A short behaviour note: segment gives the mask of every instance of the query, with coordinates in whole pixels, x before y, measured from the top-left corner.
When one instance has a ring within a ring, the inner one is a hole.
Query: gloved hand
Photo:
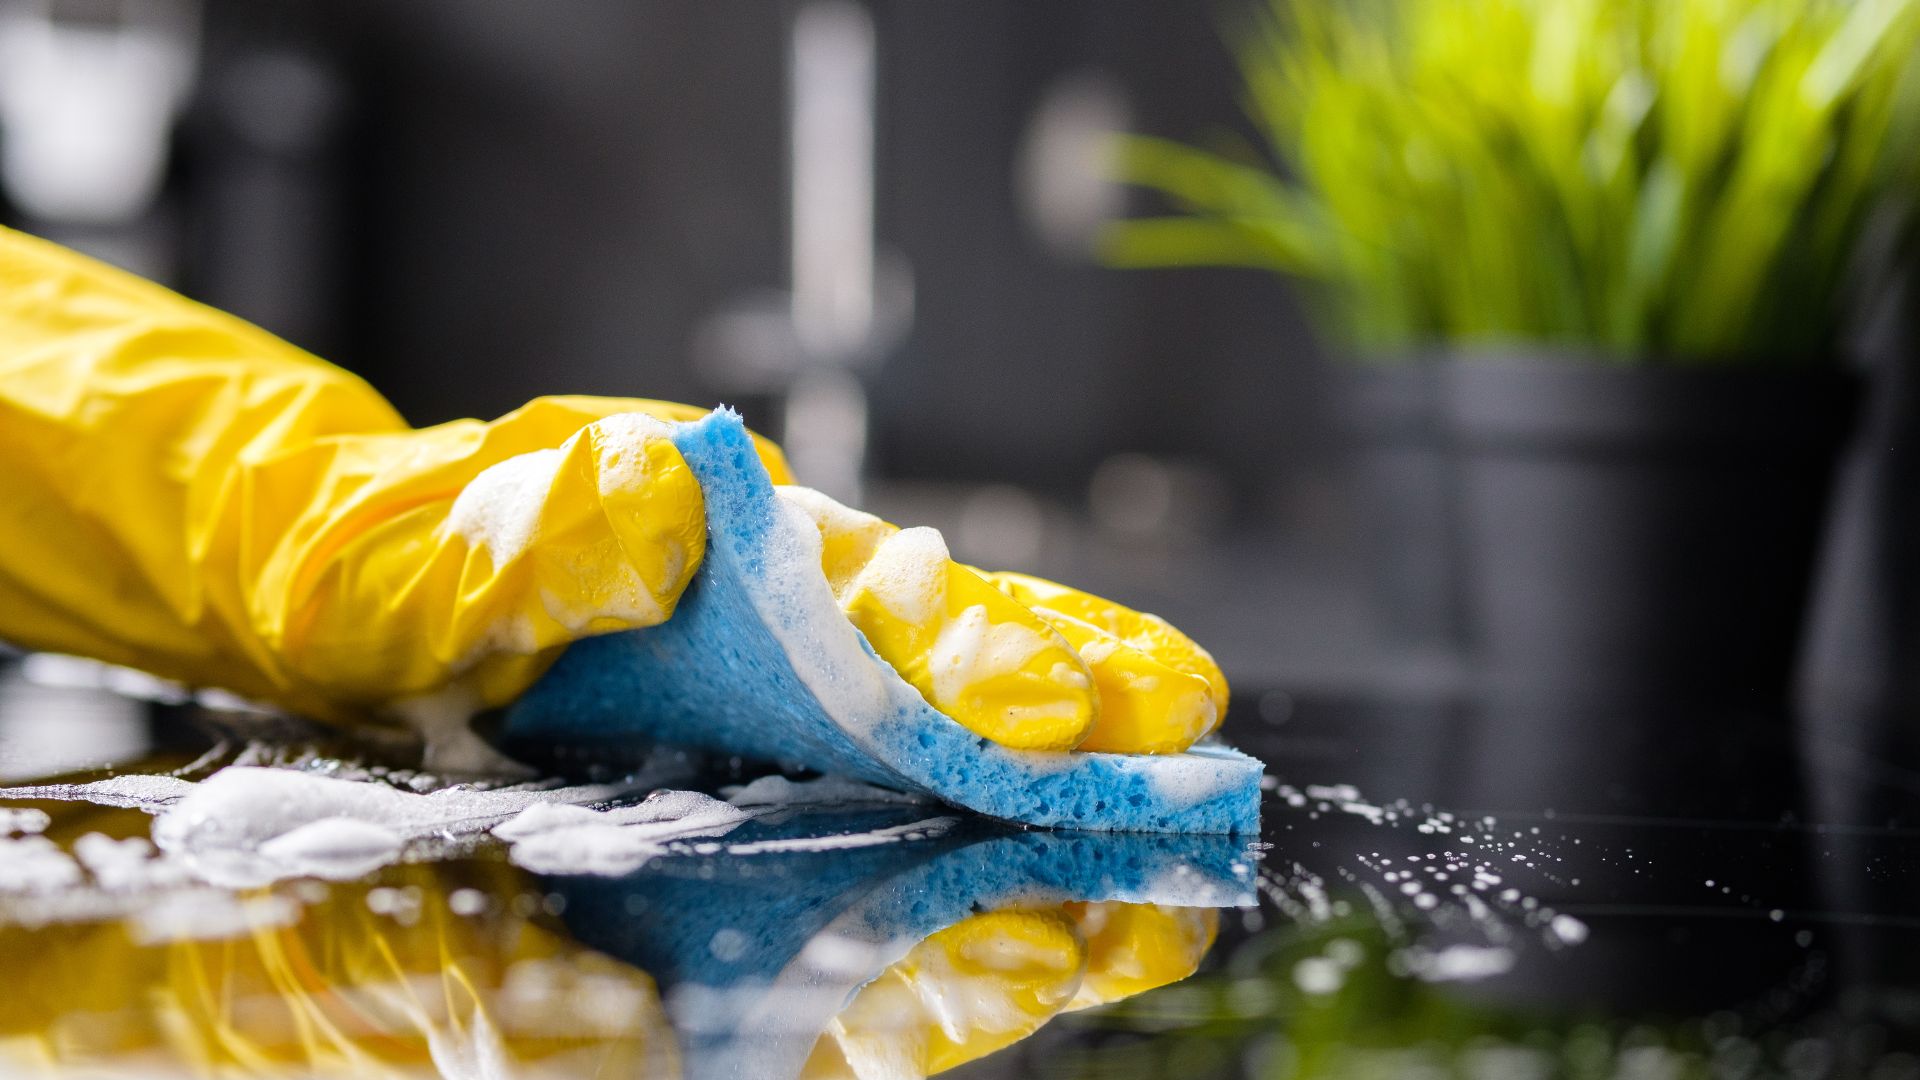
[[[366,383],[236,319],[41,240],[0,228],[0,640],[139,668],[192,685],[218,687],[330,722],[366,723],[469,713],[513,701],[573,639],[658,624],[668,618],[703,556],[705,528],[700,490],[659,422],[700,417],[698,408],[642,399],[545,397],[492,422],[463,420],[415,431]],[[1034,578],[979,574],[952,562],[931,530],[899,530],[796,487],[786,489],[828,533],[824,567],[851,620],[930,702],[977,732],[1013,746],[1153,752],[1182,749],[1218,722],[1227,687],[1205,652],[1160,621]],[[777,447],[759,440],[759,454],[777,484],[792,481]],[[981,644],[959,667],[954,644],[970,635]]]

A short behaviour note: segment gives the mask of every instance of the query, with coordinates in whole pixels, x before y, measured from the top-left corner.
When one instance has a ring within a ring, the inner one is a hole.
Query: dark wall
[[[1232,272],[1119,272],[1048,250],[1015,197],[1016,156],[1037,104],[1065,79],[1093,71],[1112,77],[1141,129],[1183,135],[1233,118],[1235,83],[1206,6],[1129,0],[1045,4],[882,4],[879,25],[887,53],[884,77],[883,232],[908,254],[920,284],[915,333],[878,382],[882,465],[915,476],[951,471],[1061,482],[1084,477],[1098,457],[1117,449],[1207,453],[1250,478],[1309,413],[1298,388],[1310,344],[1279,283],[1260,275]]]
[[[555,4],[445,1],[365,5],[353,30],[351,69],[361,112],[355,158],[354,291],[359,319],[350,355],[418,421],[497,413],[537,394],[576,392],[701,399],[707,396],[684,359],[697,320],[741,289],[778,282],[784,256],[783,21],[776,6],[743,1]]]
[[[539,393],[574,392],[658,396],[706,403],[739,395],[705,380],[688,358],[698,329],[716,312],[786,280],[786,37],[793,5],[756,0],[528,4],[489,0],[260,6],[227,0],[209,14],[215,33],[194,155],[200,247],[188,285],[364,372],[418,423],[502,412]],[[872,375],[876,467],[889,475],[1010,479],[1077,492],[1101,457],[1131,448],[1212,458],[1257,491],[1312,415],[1303,373],[1309,342],[1279,283],[1237,272],[1119,273],[1044,245],[1016,190],[1021,148],[1040,102],[1064,80],[1091,75],[1115,85],[1139,128],[1183,136],[1234,119],[1234,84],[1211,7],[1135,0],[933,3],[881,0],[873,6],[879,41],[878,234],[912,266],[917,308],[910,335]],[[334,86],[327,132],[302,154],[265,152],[239,135],[249,113],[283,114],[251,88],[259,53],[295,54]],[[262,158],[279,160],[279,187],[257,183]]]

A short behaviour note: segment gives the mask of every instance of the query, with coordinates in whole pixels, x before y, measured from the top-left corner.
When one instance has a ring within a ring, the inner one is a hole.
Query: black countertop
[[[1920,777],[1901,721],[1857,715],[1726,715],[1712,709],[1318,698],[1240,686],[1227,737],[1270,764],[1261,842],[1221,841],[1250,867],[1248,903],[1217,912],[1218,936],[1191,977],[1095,1008],[1067,1013],[949,1075],[1097,1077],[1920,1077]],[[519,912],[555,941],[551,954],[596,956],[659,987],[679,1056],[589,1054],[562,1068],[724,1075],[676,990],[692,981],[654,904],[661,895],[751,935],[810,934],[785,903],[810,887],[871,904],[886,888],[937,889],[964,908],[1008,903],[1009,858],[1067,851],[1081,864],[1132,850],[1122,838],[1033,833],[962,819],[943,836],[894,844],[877,857],[825,850],[776,874],[734,854],[686,843],[622,877],[550,877],[509,866],[495,840],[451,837],[357,880],[279,882],[312,921],[338,896],[420,895],[459,911]],[[112,956],[81,928],[136,925],[138,905],[166,901],[169,884],[133,904],[103,905],[84,880],[68,891],[0,887],[0,959],[30,987],[0,1018],[0,1050],[35,1043],[48,1075],[200,1075],[220,1054],[168,1056],[99,1034],[114,1025],[84,993],[62,993],[46,973]],[[103,740],[84,722],[68,729],[102,748],[72,747],[66,779],[172,771],[191,781],[237,759],[336,773],[359,768],[354,749],[233,744],[193,763],[212,743],[192,706],[167,706],[137,739]],[[149,818],[141,810],[12,798],[0,807],[45,809],[50,840],[70,848],[80,835],[143,836]],[[22,740],[60,743],[60,695],[0,698],[0,763],[19,784]],[[296,1054],[250,1058],[243,1074],[301,1075],[360,1066]],[[553,994],[500,994],[490,1006],[506,1030],[516,1010],[551,1009]],[[856,833],[845,818],[797,816],[777,836]],[[676,784],[714,790],[745,775],[735,766]],[[429,1076],[454,1059],[429,1054],[407,1066]],[[252,1038],[244,1011],[222,1021],[233,1039]],[[949,868],[908,888],[907,864]],[[849,989],[819,988],[832,1015]],[[963,895],[984,874],[995,883],[971,901]],[[81,706],[98,707],[98,691],[73,691]],[[939,807],[886,812],[924,820]],[[1075,887],[1052,880],[1049,904]],[[1001,853],[967,863],[954,852]]]

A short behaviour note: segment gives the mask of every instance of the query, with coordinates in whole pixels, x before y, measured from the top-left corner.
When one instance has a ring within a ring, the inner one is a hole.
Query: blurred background
[[[1162,197],[1126,183],[1113,134],[1133,132],[1232,147],[1274,136],[1247,113],[1246,6],[1122,0],[924,4],[886,0],[651,0],[643,4],[384,3],[235,0],[0,0],[0,220],[102,256],[260,324],[369,378],[417,424],[499,414],[540,393],[592,393],[733,404],[789,446],[803,479],[900,522],[940,526],[961,560],[1051,574],[1164,614],[1214,649],[1235,682],[1268,689],[1277,715],[1295,692],[1430,696],[1460,682],[1458,579],[1444,521],[1417,497],[1435,482],[1430,459],[1379,454],[1378,411],[1353,407],[1340,345],[1310,331],[1302,291],[1282,275],[1235,267],[1117,267],[1101,240],[1111,222],[1164,209]],[[1891,276],[1843,330],[1849,360],[1881,381],[1843,468],[1839,507],[1825,533],[1807,683],[1833,696],[1912,702],[1919,666],[1900,662],[1920,595],[1892,558],[1917,520],[1906,384],[1892,358],[1911,356],[1910,294]],[[1132,262],[1259,261],[1176,251]]]
[[[809,482],[844,495],[864,481],[864,505],[899,521],[941,526],[961,559],[1065,573],[1187,623],[1237,668],[1318,678],[1346,677],[1365,661],[1367,630],[1332,568],[1345,524],[1313,398],[1315,353],[1292,299],[1270,276],[1227,270],[1119,273],[1094,259],[1094,234],[1138,198],[1114,183],[1104,140],[1117,129],[1187,132],[1234,119],[1237,80],[1208,7],[1128,0],[1022,4],[651,2],[645,4],[86,2],[0,4],[1,219],[129,267],[256,322],[369,378],[417,424],[501,413],[540,393],[631,395],[740,406],[755,427],[784,436]]]
[[[1437,806],[1509,814],[1514,864],[1538,843],[1542,896],[1595,924],[1597,945],[1460,998],[1515,1011],[1513,1041],[1540,1050],[1534,1015],[1565,1008],[1569,1062],[1616,1011],[1625,1048],[1652,1037],[1638,1017],[1700,1015],[1699,1040],[1734,1062],[1743,1029],[1809,1061],[1781,1019],[1810,1015],[1865,1061],[1896,1045],[1886,1069],[1585,1069],[1565,1076],[1920,1076],[1914,918],[1920,865],[1920,469],[1915,204],[1920,201],[1920,0],[564,0],[0,0],[0,221],[72,245],[247,318],[367,377],[416,424],[498,415],[539,394],[583,393],[731,404],[785,445],[803,481],[894,521],[939,527],[960,561],[1051,576],[1165,616],[1214,652],[1236,691],[1225,733],[1287,782],[1264,797],[1278,912],[1227,928],[1222,1002],[1141,1011],[1141,1031],[1168,1032],[1198,1015],[1247,1018],[1138,1058],[1140,1044],[1062,1025],[979,1075],[1031,1075],[1070,1039],[1101,1042],[1086,1075],[1205,1074],[1239,1030],[1247,1063],[1272,1054],[1273,997],[1240,997],[1270,959],[1280,994],[1324,999],[1297,1037],[1425,1049],[1451,1031],[1472,1054],[1506,1019],[1430,1007],[1453,998],[1355,974],[1349,996],[1321,994],[1298,974],[1400,929],[1378,894],[1323,926],[1290,899],[1361,880],[1341,861],[1382,841],[1359,790],[1419,822]],[[44,654],[0,659],[0,781],[198,750],[187,721],[244,704]],[[1408,1057],[1378,1067],[1326,1075],[1412,1075]],[[1456,843],[1422,822],[1412,846]],[[1458,1075],[1563,1075],[1494,1066]]]

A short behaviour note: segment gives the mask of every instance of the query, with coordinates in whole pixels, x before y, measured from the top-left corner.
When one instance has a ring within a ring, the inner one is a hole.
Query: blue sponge
[[[702,486],[708,521],[708,546],[702,567],[671,620],[661,626],[577,641],[507,713],[502,737],[510,743],[544,741],[631,746],[638,741],[699,749],[846,776],[933,797],[993,817],[1032,825],[1129,832],[1256,833],[1261,762],[1224,746],[1199,746],[1175,756],[1008,750],[961,726],[933,708],[880,658],[841,612],[821,570],[819,529],[808,517],[780,501],[737,413],[721,409],[698,421],[677,425],[672,438]]]

